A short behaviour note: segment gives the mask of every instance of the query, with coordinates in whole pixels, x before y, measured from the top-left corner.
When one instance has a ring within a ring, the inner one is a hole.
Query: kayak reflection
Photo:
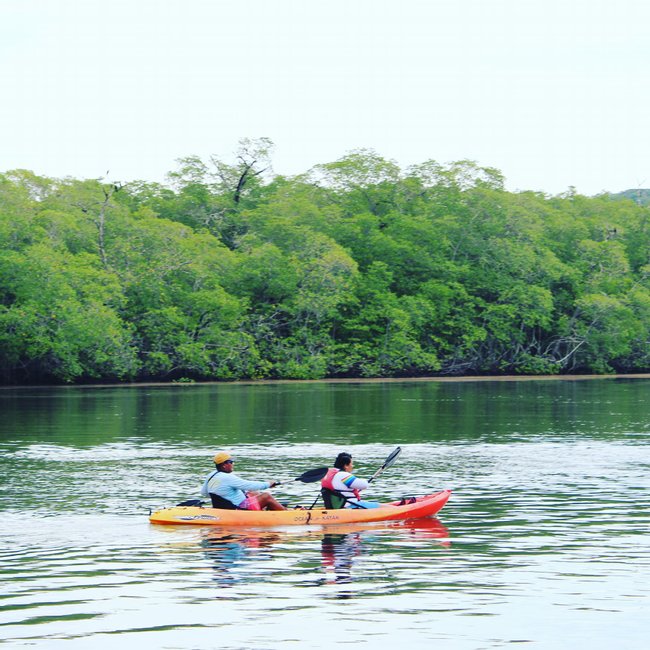
[[[280,559],[274,550],[274,546],[318,541],[320,546],[320,566],[325,575],[316,583],[325,584],[345,584],[353,581],[353,568],[356,558],[389,540],[392,545],[410,545],[413,540],[436,540],[436,546],[449,547],[449,531],[438,519],[420,519],[418,520],[393,522],[379,526],[371,524],[348,524],[314,528],[299,532],[295,530],[287,531],[252,529],[207,529],[203,532],[200,545],[214,568],[213,580],[221,586],[231,586],[237,583],[249,581],[258,581],[265,572],[261,571],[260,563]],[[310,544],[302,550],[303,557],[310,547],[318,553]],[[337,597],[346,597],[345,592],[340,592]],[[265,574],[271,576],[275,572],[271,571]],[[250,562],[255,566],[246,568]]]
[[[449,531],[437,518],[427,518],[423,519],[404,522],[400,522],[394,527],[406,529],[412,537],[420,539],[435,539],[440,540],[439,544],[444,547],[450,547],[451,543],[449,539]]]

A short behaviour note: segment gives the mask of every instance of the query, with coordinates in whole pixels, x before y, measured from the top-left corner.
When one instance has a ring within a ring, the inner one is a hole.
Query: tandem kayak
[[[257,511],[217,509],[212,507],[178,506],[159,510],[152,513],[149,518],[152,524],[183,525],[261,527],[304,525],[326,525],[356,523],[367,523],[425,518],[434,515],[445,505],[452,493],[449,489],[434,494],[418,497],[414,501],[405,503],[398,501],[387,503],[378,508],[368,509],[347,508],[341,509],[292,509],[284,511]]]

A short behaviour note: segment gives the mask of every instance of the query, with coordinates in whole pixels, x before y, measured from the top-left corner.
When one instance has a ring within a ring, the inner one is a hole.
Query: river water
[[[330,648],[333,643],[372,648],[498,649],[522,644],[536,648],[647,648],[650,627],[650,380],[613,378],[584,380],[335,382],[32,389],[0,390],[0,577],[0,642],[12,648],[58,649],[131,647],[177,649],[212,648],[239,649]],[[272,492],[289,503],[311,504],[317,487],[289,481],[306,470],[328,464],[340,450],[352,452],[359,476],[372,474],[398,444],[403,450],[396,464],[379,477],[366,496],[377,500],[452,488],[452,498],[435,519],[387,525],[253,530],[149,525],[148,511],[196,496],[216,450],[231,449],[242,477],[288,479]]]

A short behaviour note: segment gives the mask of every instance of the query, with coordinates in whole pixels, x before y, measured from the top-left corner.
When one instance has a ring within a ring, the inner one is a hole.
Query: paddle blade
[[[398,457],[401,453],[401,447],[397,447],[388,457],[384,463],[381,469],[386,469],[392,466],[396,461]]]
[[[369,480],[369,483],[379,476],[384,470],[392,466],[396,461],[401,452],[401,447],[397,447],[387,458],[385,462]]]
[[[328,471],[328,467],[322,467],[320,468],[312,469],[295,478],[294,481],[299,481],[305,483],[310,483],[319,481],[324,478]]]

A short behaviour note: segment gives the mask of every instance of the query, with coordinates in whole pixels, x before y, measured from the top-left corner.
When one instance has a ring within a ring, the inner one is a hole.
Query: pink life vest
[[[340,470],[336,468],[329,468],[327,473],[321,481],[321,486],[332,491],[337,492],[341,492],[333,486],[333,479],[336,473],[338,473]],[[360,491],[357,489],[352,489],[348,491],[350,491],[353,493],[356,499],[360,499]]]

